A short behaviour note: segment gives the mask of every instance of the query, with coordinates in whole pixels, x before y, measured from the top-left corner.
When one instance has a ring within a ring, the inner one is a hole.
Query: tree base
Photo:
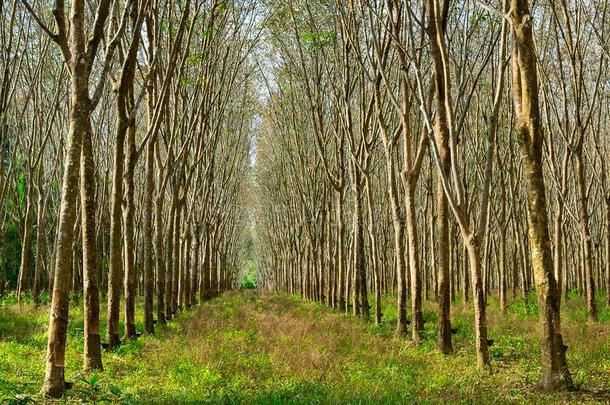
[[[57,366],[47,363],[47,370],[44,383],[41,392],[45,397],[56,398],[61,398],[67,389],[71,388],[72,384],[65,382],[64,373],[64,367]]]
[[[108,336],[108,341],[106,344],[102,344],[102,347],[107,350],[113,350],[119,346],[120,346],[121,342],[121,340],[119,334],[113,334]]]
[[[96,370],[103,371],[101,348],[102,348],[101,339],[99,334],[89,334],[85,348],[84,369],[86,371]]]
[[[561,391],[577,391],[576,387],[573,383],[570,375],[563,373],[553,373],[555,374],[544,375],[541,379],[533,388],[534,391],[542,393],[547,393]]]

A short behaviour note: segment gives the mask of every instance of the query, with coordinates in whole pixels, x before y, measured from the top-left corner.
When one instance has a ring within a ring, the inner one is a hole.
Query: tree
[[[520,147],[527,193],[527,213],[532,264],[536,286],[540,316],[542,359],[542,377],[537,386],[541,391],[550,391],[560,389],[572,389],[573,385],[565,355],[567,348],[563,343],[561,328],[559,301],[559,292],[553,271],[542,161],[543,136],[541,127],[538,94],[537,71],[532,33],[533,19],[526,0],[511,0],[511,18],[513,38],[512,64],[513,96],[516,117],[515,133]]]

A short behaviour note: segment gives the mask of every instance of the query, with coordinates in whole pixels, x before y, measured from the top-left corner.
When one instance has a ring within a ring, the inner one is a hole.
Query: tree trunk
[[[511,16],[513,27],[514,44],[512,61],[513,65],[513,92],[517,119],[515,128],[521,151],[523,170],[527,194],[527,212],[531,257],[538,302],[541,331],[542,377],[536,387],[542,391],[549,391],[573,388],[572,378],[568,368],[565,354],[567,349],[562,340],[559,302],[559,293],[554,275],[550,244],[542,160],[542,149],[543,139],[540,123],[536,61],[532,36],[532,19],[527,0],[511,0]]]
[[[182,205],[181,201],[178,201],[175,212],[173,236],[173,257],[172,268],[171,299],[170,301],[172,314],[176,314],[178,311],[178,288],[182,258],[180,252],[180,247],[181,217]]]
[[[475,338],[477,358],[477,364],[480,369],[488,365],[490,361],[487,337],[485,298],[481,274],[480,255],[480,250],[479,241],[472,235],[466,235],[464,239],[467,250],[472,280],[472,289],[475,313]]]
[[[165,299],[165,292],[166,278],[164,258],[164,248],[163,241],[165,232],[163,226],[163,200],[164,198],[162,190],[158,190],[156,195],[155,206],[155,243],[156,247],[155,262],[157,281],[157,319],[160,324],[166,324]],[[152,174],[152,172],[147,172],[147,176]],[[153,168],[147,167],[147,171]]]
[[[444,32],[439,32],[438,28],[444,31],[449,7],[441,7],[432,0],[428,0],[428,7],[430,11],[430,19],[428,23],[427,32],[430,39],[433,59],[433,77],[438,108],[436,115],[434,133],[440,159],[438,168],[449,178],[450,149],[445,102],[447,97],[443,72],[443,66],[439,41],[444,41]],[[442,353],[447,354],[452,352],[450,310],[451,303],[450,290],[449,226],[448,203],[440,175],[437,181],[437,224],[438,240],[437,244],[438,270],[439,333],[438,339],[438,346]]]
[[[84,360],[83,367],[85,371],[96,369],[102,371],[101,344],[99,325],[99,295],[97,249],[95,233],[96,229],[95,176],[91,134],[91,129],[88,125],[86,130],[83,134],[82,145],[80,174],[81,180],[80,184],[81,198],[81,217],[83,257],[83,282],[84,324]]]
[[[110,349],[117,347],[120,343],[119,324],[122,269],[123,264],[122,253],[122,233],[121,233],[123,189],[124,155],[124,148],[125,138],[128,128],[127,118],[124,112],[125,108],[120,103],[126,102],[117,96],[117,106],[116,139],[114,149],[114,158],[111,201],[110,228],[110,256],[108,276],[107,315],[107,342]]]
[[[337,268],[336,299],[338,308],[342,309],[346,309],[346,301],[344,291],[345,281],[345,271],[344,248],[344,239],[343,234],[344,230],[343,219],[343,191],[342,189],[336,192],[336,203],[337,237],[337,247],[336,270]]]
[[[589,217],[587,204],[586,175],[582,155],[582,128],[579,127],[576,131],[581,133],[579,143],[576,148],[575,154],[576,164],[576,172],[578,195],[577,199],[579,208],[580,218],[580,229],[582,253],[584,272],[586,292],[586,297],[588,313],[588,318],[590,322],[597,322],[597,308],[595,300],[595,285],[592,266],[591,237],[589,227]]]
[[[45,216],[46,205],[44,196],[41,185],[44,164],[41,164],[39,175],[39,184],[37,189],[38,195],[37,221],[36,242],[36,252],[35,267],[33,291],[34,302],[37,306],[40,302],[41,278],[41,271],[42,273],[45,257],[45,239],[44,235],[45,223]]]
[[[415,184],[411,178],[407,178],[405,182],[406,210],[406,219],[408,248],[411,289],[412,315],[412,335],[413,341],[417,343],[421,340],[424,329],[424,322],[422,309],[421,284],[421,275],[418,257],[418,252],[417,229],[415,213]]]
[[[124,187],[125,208],[123,212],[124,220],[124,284],[125,306],[125,329],[124,338],[129,339],[136,338],[135,315],[136,279],[134,234],[135,194],[134,175],[136,160],[135,132],[136,132],[135,122],[130,122],[128,127],[126,143],[127,151],[125,162]]]
[[[78,64],[78,55],[74,53],[72,63],[75,68],[71,82],[71,101],[69,134],[66,145],[66,154],[64,168],[58,229],[52,299],[51,304],[45,375],[42,391],[45,395],[56,398],[61,397],[65,390],[65,347],[68,321],[69,297],[72,268],[72,250],[75,232],[74,227],[76,220],[76,205],[77,201],[82,139],[90,124],[90,105],[85,67]]]
[[[175,261],[173,246],[174,224],[177,201],[177,188],[174,186],[174,194],[171,207],[169,214],[169,223],[167,228],[165,245],[167,250],[166,249],[165,274],[165,314],[166,320],[170,320],[173,318],[172,295],[173,273],[174,259]]]
[[[152,221],[153,211],[154,177],[154,144],[152,140],[149,140],[146,147],[146,171],[145,175],[146,179],[146,191],[144,197],[144,218],[143,231],[144,255],[143,261],[144,267],[144,324],[146,332],[150,334],[154,333],[153,306],[154,285],[153,262],[153,227]],[[162,256],[158,252],[156,256]]]
[[[610,196],[608,196],[605,201],[606,209],[606,261],[605,259],[606,267],[606,306],[610,308]]]
[[[21,256],[19,274],[17,286],[17,298],[20,302],[22,293],[25,291],[29,275],[31,262],[31,245],[33,221],[33,216],[32,212],[33,208],[32,193],[32,179],[28,177],[27,182],[28,182],[26,196],[26,211],[23,226],[23,234]]]

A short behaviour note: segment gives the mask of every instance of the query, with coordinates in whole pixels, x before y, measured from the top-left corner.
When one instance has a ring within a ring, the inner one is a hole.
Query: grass
[[[530,391],[540,374],[536,308],[525,308],[523,299],[514,301],[505,316],[500,315],[496,300],[489,301],[489,335],[495,340],[491,373],[476,371],[472,325],[472,311],[456,304],[452,317],[459,330],[454,337],[455,355],[445,356],[436,351],[435,306],[427,303],[424,314],[427,321],[424,343],[416,347],[408,340],[392,337],[395,318],[394,301],[390,296],[384,300],[384,323],[380,325],[366,324],[324,306],[287,295],[248,291],[227,293],[183,314],[152,336],[144,336],[104,355],[105,372],[83,375],[80,370],[82,359],[82,310],[79,302],[72,306],[67,353],[67,379],[76,383],[62,401],[134,403],[248,403],[265,404],[388,403],[602,403],[610,401],[610,330],[607,310],[600,305],[600,324],[587,324],[583,300],[575,297],[564,306],[563,322],[565,342],[569,345],[568,360],[576,382],[581,388],[580,392],[543,395]],[[19,305],[8,302],[0,308],[0,403],[26,403],[40,400],[39,391],[44,371],[48,307],[35,308],[30,304]],[[142,317],[137,317],[138,329],[142,330]]]

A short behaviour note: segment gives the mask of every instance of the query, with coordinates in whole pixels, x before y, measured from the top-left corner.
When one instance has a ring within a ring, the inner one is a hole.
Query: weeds
[[[180,315],[166,327],[158,326],[155,335],[127,341],[113,352],[103,352],[105,372],[86,376],[80,374],[82,354],[82,312],[80,305],[72,305],[68,336],[66,377],[77,382],[67,394],[65,400],[92,403],[261,403],[265,404],[356,403],[564,403],[592,403],[608,401],[604,395],[610,388],[610,335],[608,324],[590,325],[580,316],[584,306],[583,298],[573,296],[564,306],[564,338],[569,347],[568,360],[575,379],[587,391],[542,396],[529,390],[539,377],[539,343],[535,301],[518,298],[510,305],[506,314],[500,314],[498,304],[491,298],[488,312],[489,332],[495,343],[491,348],[492,373],[476,371],[472,310],[456,302],[452,315],[452,326],[458,330],[454,336],[454,355],[444,356],[436,348],[436,305],[427,302],[424,314],[426,321],[422,342],[417,347],[407,338],[394,338],[395,297],[384,297],[384,319],[380,325],[366,324],[344,313],[285,294],[269,294],[247,291],[226,294],[207,302],[198,309]],[[38,393],[44,372],[48,309],[24,304],[5,306],[0,315],[0,401],[11,405],[41,400]],[[140,330],[142,319],[138,313],[137,323]]]

